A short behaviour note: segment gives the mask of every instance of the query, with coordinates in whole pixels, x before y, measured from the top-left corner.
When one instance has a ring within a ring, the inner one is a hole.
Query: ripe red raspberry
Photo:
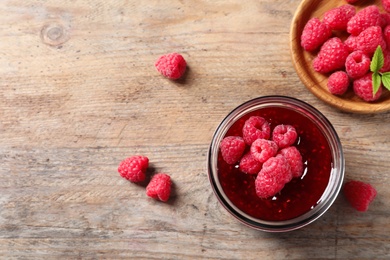
[[[356,79],[361,77],[365,75],[369,70],[371,61],[369,56],[367,55],[362,51],[358,50],[353,52],[347,57],[345,67],[346,67],[346,71],[349,77],[353,78],[351,79]]]
[[[157,173],[157,174],[153,176],[146,188],[146,193],[149,197],[160,200],[164,202],[168,201],[171,191],[171,180],[170,176],[164,173]]]
[[[250,148],[250,151],[253,157],[260,162],[263,163],[266,161],[270,158],[276,155],[278,148],[277,144],[273,141],[268,140],[264,139],[256,139],[252,144]]]
[[[344,43],[348,48],[349,52],[353,52],[353,51],[357,50],[357,46],[356,37],[358,36],[349,35],[347,39],[344,42]]]
[[[313,66],[315,71],[322,73],[326,73],[334,71],[343,68],[345,64],[346,59],[349,54],[348,47],[337,37],[333,37],[324,43],[321,48],[317,56],[313,61]]]
[[[250,118],[245,121],[242,131],[243,135],[243,138],[246,144],[250,145],[257,139],[269,139],[270,135],[270,126],[268,122],[262,117],[258,116],[251,116]]]
[[[227,137],[226,137],[221,141],[220,148],[222,156],[226,163],[230,164],[234,164],[235,163],[240,159],[243,154],[246,147],[245,143],[242,137],[238,136],[229,136]]]
[[[390,0],[381,0],[383,9],[387,12],[390,12]]]
[[[118,173],[119,171],[120,176],[132,182],[140,182],[144,180],[145,180],[145,173],[148,167],[149,160],[148,158],[144,156],[136,155],[137,156],[132,156],[123,160],[120,164],[118,168]]]
[[[248,152],[241,158],[239,166],[240,170],[245,173],[250,174],[258,174],[261,169],[262,165],[262,163],[261,163],[252,156],[251,152]]]
[[[371,57],[379,45],[382,47],[382,50],[386,49],[386,43],[383,37],[382,32],[382,28],[379,26],[373,26],[366,29],[359,34],[356,38],[357,50],[361,50]]]
[[[379,99],[382,93],[382,87],[381,85],[374,97],[373,93],[372,78],[372,72],[368,73],[364,76],[358,79],[353,82],[353,89],[355,94],[365,101],[370,102]]]
[[[356,210],[361,211],[363,212],[368,210],[369,205],[375,198],[377,194],[377,192],[374,187],[369,184],[370,183],[366,183],[359,181],[352,181],[354,180],[346,182],[343,189],[346,198],[349,202]]]
[[[282,155],[277,157],[272,157],[265,162],[261,170],[257,176],[255,182],[256,193],[258,197],[263,198],[268,198],[275,195],[282,190],[286,183],[292,179],[292,175],[290,167],[286,159]]]
[[[390,13],[382,13],[380,14],[381,16],[381,27],[384,28],[388,25],[390,25]]]
[[[323,19],[323,24],[328,25],[331,29],[336,30],[342,30],[346,31],[348,22],[356,13],[356,10],[354,6],[347,4],[334,8],[325,12]]]
[[[329,92],[335,95],[342,95],[346,92],[348,88],[350,83],[349,78],[346,72],[342,71],[338,71],[331,74],[328,79],[327,86]]]
[[[261,173],[261,170],[260,172],[257,176],[255,181],[256,195],[260,198],[265,199],[273,196],[280,192],[284,187],[285,183],[277,181],[275,177],[271,174],[273,173]]]
[[[383,30],[383,37],[385,41],[387,46],[390,46],[390,25],[386,26]]]
[[[380,26],[381,24],[381,17],[379,9],[376,5],[372,5],[362,9],[358,12],[350,19],[348,23],[347,28],[348,33],[349,33],[356,36],[360,34],[361,32],[369,27],[374,26]]]
[[[386,49],[386,50],[383,51],[384,59],[384,64],[380,70],[381,73],[388,72],[390,71],[390,51]]]
[[[186,69],[186,62],[182,55],[181,55],[177,53],[170,53],[160,57],[156,62],[155,65],[156,68],[161,74],[170,79],[179,79],[184,73]]]
[[[347,3],[352,4],[357,2],[360,0],[346,0]]]
[[[295,146],[291,146],[280,150],[277,155],[281,155],[284,156],[289,164],[291,169],[292,177],[301,177],[303,173],[304,166],[302,157],[299,151]]]
[[[331,35],[332,31],[330,27],[324,24],[317,18],[313,18],[308,21],[303,30],[301,37],[301,46],[307,51],[313,51],[322,45]]]
[[[277,144],[280,149],[283,148],[290,146],[296,141],[298,135],[295,128],[293,126],[289,125],[285,125],[281,124],[283,125],[277,125],[274,129],[272,135],[272,140]]]

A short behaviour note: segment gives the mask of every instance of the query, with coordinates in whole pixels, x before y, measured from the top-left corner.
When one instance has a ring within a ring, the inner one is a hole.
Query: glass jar
[[[266,96],[253,99],[242,104],[229,113],[218,126],[213,136],[208,154],[208,175],[214,193],[224,208],[233,216],[243,224],[256,229],[269,232],[285,232],[301,228],[316,220],[326,212],[333,203],[338,195],[343,184],[345,163],[341,143],[335,130],[325,116],[312,106],[304,102],[294,98],[282,96]],[[294,125],[298,133],[297,147],[303,157],[305,169],[303,176],[288,183],[277,196],[266,199],[261,199],[256,196],[254,185],[255,176],[251,176],[240,171],[238,162],[234,165],[228,165],[221,159],[220,144],[223,138],[230,135],[239,135],[244,121],[252,115],[262,116],[270,122],[271,130],[278,124],[289,124]],[[305,209],[302,205],[306,205]]]

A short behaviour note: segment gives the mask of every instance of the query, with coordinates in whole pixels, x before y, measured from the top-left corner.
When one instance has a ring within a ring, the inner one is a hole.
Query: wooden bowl
[[[313,70],[312,61],[316,56],[317,52],[307,52],[301,47],[300,38],[304,27],[309,19],[316,17],[322,20],[323,15],[326,11],[341,5],[346,4],[346,2],[338,0],[303,0],[294,15],[290,31],[290,46],[293,64],[298,75],[306,87],[317,97],[327,103],[343,111],[363,114],[384,112],[390,110],[390,92],[385,89],[380,99],[374,102],[365,102],[353,93],[351,86],[345,95],[339,96],[334,95],[329,92],[327,88],[327,80],[329,75],[322,74]],[[381,0],[373,1],[362,1],[362,4],[354,5],[357,11],[369,5],[376,4],[380,8],[381,12],[384,12],[381,5]],[[339,33],[337,36],[345,39],[348,35]]]

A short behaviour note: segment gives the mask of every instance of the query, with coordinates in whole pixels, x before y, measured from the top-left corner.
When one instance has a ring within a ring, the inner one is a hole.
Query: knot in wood
[[[63,26],[60,24],[55,23],[53,24],[48,24],[43,27],[41,31],[41,37],[43,42],[48,45],[53,46],[57,46],[62,44],[69,40],[69,33],[67,29]]]

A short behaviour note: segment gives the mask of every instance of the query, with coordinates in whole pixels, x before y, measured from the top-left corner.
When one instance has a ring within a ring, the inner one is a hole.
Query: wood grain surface
[[[0,259],[390,259],[390,192],[389,188],[390,113],[363,115],[342,112],[320,101],[304,87],[294,69],[289,49],[289,32],[292,19],[300,0],[221,1],[169,0],[163,1],[103,0],[42,1],[1,0],[0,9]],[[253,230],[241,224],[228,214],[214,196],[208,180],[206,164],[208,147],[214,130],[229,111],[248,99],[273,94],[290,96],[302,99],[319,109],[333,124],[342,142],[346,160],[346,178],[370,182],[379,194],[366,213],[355,212],[341,194],[326,214],[305,228],[288,233],[274,234]],[[119,161],[135,153],[148,156],[151,164],[150,172],[165,172],[170,174],[174,183],[172,196],[167,204],[146,197],[144,185],[133,184],[121,178],[117,172]],[[188,70],[183,80],[171,81],[164,78],[153,67],[158,56],[169,52],[180,52],[188,62]]]

